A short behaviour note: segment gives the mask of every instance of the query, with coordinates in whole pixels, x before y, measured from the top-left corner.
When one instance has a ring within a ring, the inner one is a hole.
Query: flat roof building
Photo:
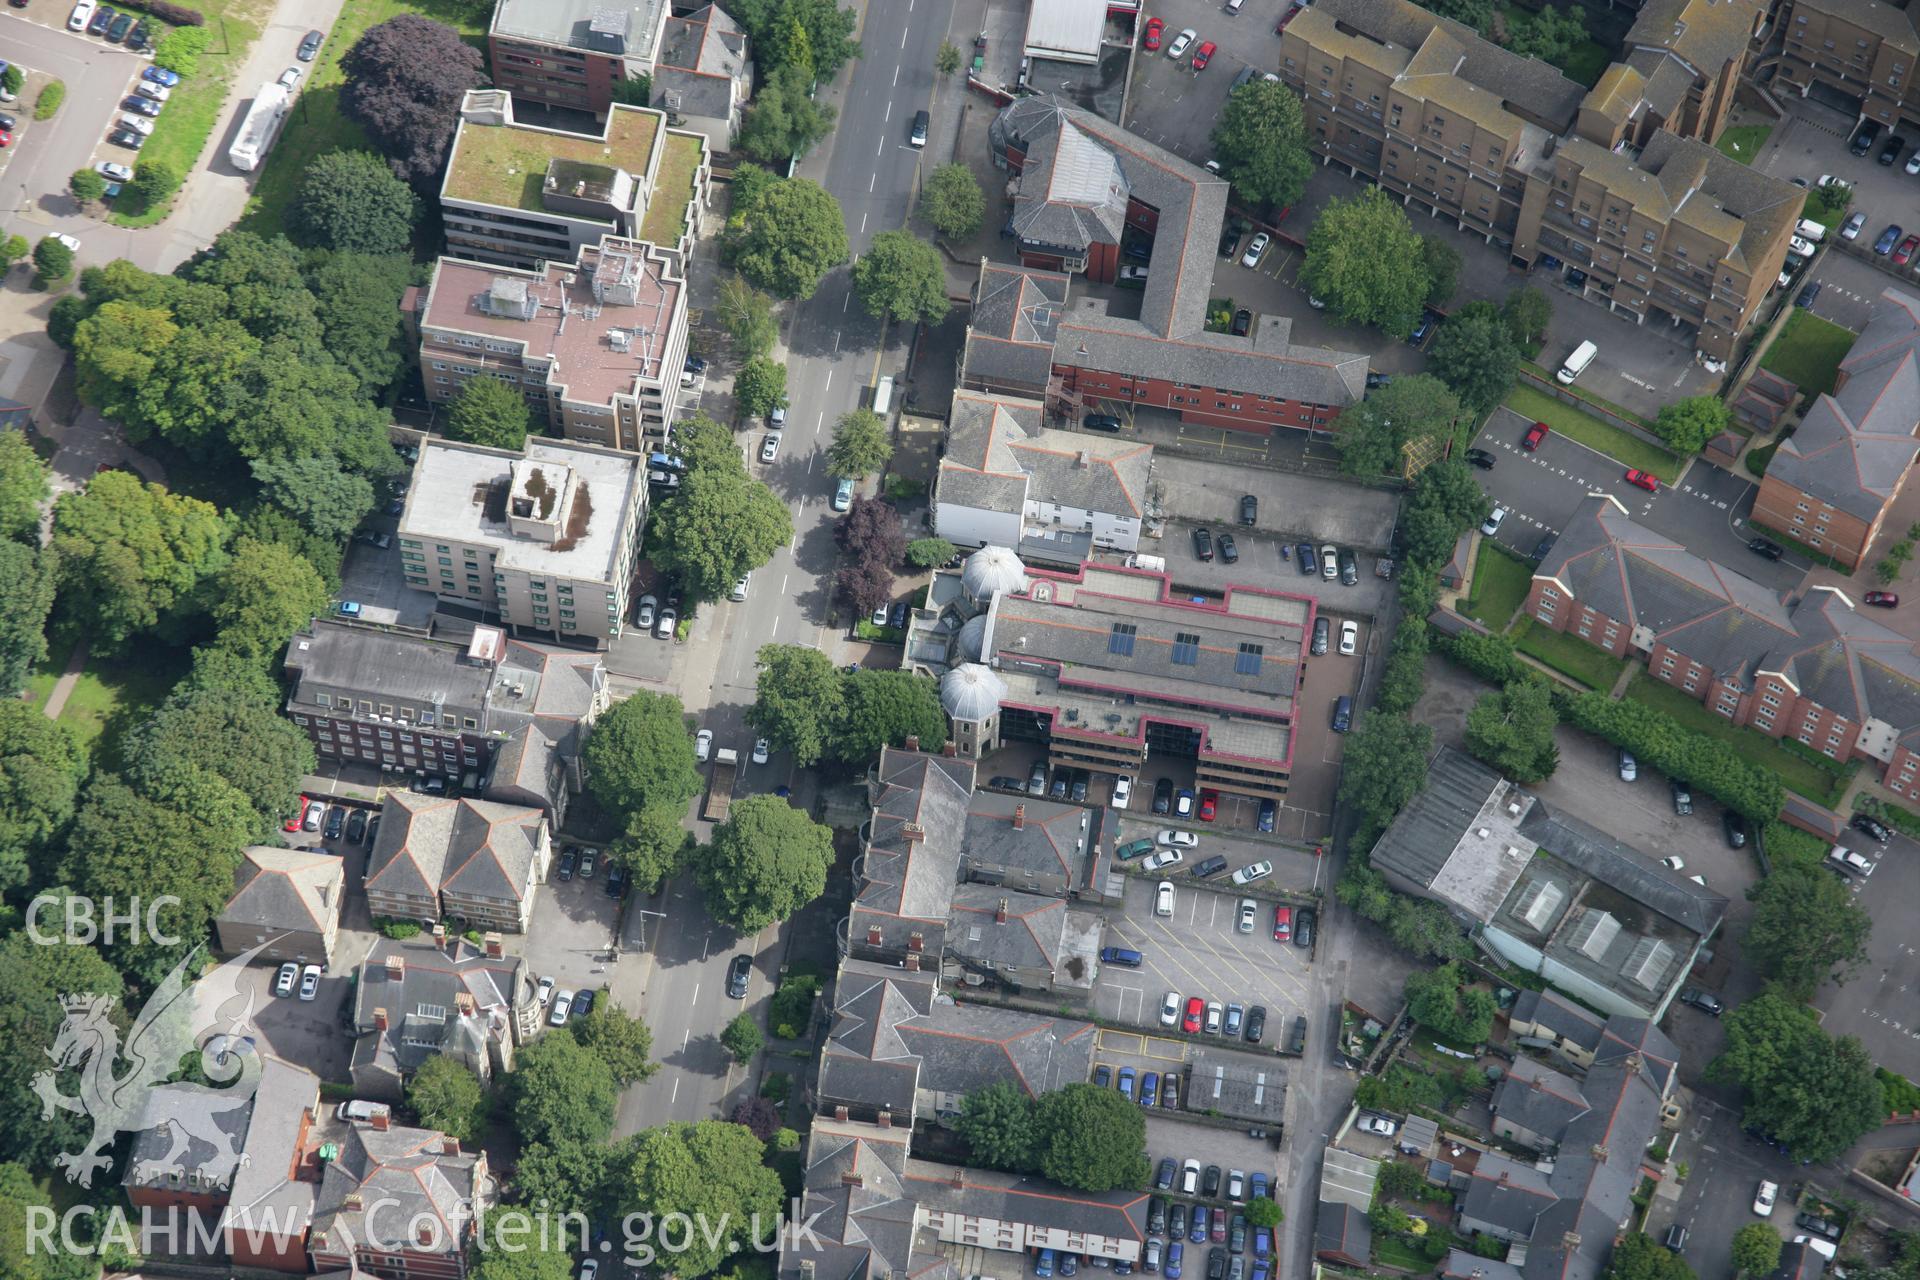
[[[648,448],[648,437],[663,437],[672,416],[686,355],[688,295],[682,256],[647,243],[611,236],[580,252],[578,259],[531,270],[484,266],[452,256],[438,258],[427,288],[414,295],[423,382],[430,401],[451,402],[474,376],[496,377],[517,388],[550,434],[634,453]]]
[[[585,445],[533,439],[519,452],[431,439],[421,450],[398,528],[399,552],[408,586],[494,613],[516,634],[524,629],[603,646],[622,629],[640,541],[640,522],[645,503],[641,458]]]
[[[654,72],[671,12],[669,0],[498,0],[487,36],[494,84],[526,102],[587,112],[603,118],[613,106],[616,86],[629,79]]]

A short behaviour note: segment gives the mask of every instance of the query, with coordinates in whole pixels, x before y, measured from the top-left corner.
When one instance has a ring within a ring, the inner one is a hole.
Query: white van
[[[1590,364],[1597,354],[1597,347],[1592,341],[1582,341],[1556,374],[1556,380],[1562,384],[1571,385]]]
[[[1166,568],[1165,557],[1141,553],[1129,553],[1125,563],[1130,568],[1158,572],[1164,572]]]
[[[889,415],[895,382],[892,376],[887,376],[880,379],[874,390],[872,405],[872,411],[883,418]]]
[[[1824,225],[1810,219],[1803,219],[1798,222],[1796,229],[1796,234],[1807,241],[1817,244],[1823,241],[1827,233],[1827,229]]]

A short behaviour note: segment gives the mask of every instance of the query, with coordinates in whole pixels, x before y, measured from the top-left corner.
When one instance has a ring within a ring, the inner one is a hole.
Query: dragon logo
[[[174,1156],[195,1140],[235,1157],[237,1137],[222,1127],[221,1118],[250,1104],[262,1069],[249,1032],[254,1005],[254,989],[241,981],[249,963],[272,939],[232,958],[190,985],[184,975],[199,963],[204,947],[195,947],[158,986],[134,1020],[123,1045],[112,1015],[114,998],[92,994],[63,994],[65,1020],[47,1054],[55,1066],[37,1072],[32,1085],[43,1103],[42,1120],[51,1119],[57,1110],[88,1117],[94,1122],[92,1136],[80,1151],[59,1154],[54,1160],[71,1181],[90,1188],[94,1174],[112,1163],[107,1151],[119,1133],[165,1124],[171,1131]],[[167,1115],[148,1117],[148,1101],[156,1087],[180,1073],[185,1056],[198,1049],[203,1076],[219,1088],[186,1081],[170,1086],[170,1091],[196,1097],[196,1105],[169,1107]],[[78,1072],[78,1094],[61,1092],[62,1073]]]

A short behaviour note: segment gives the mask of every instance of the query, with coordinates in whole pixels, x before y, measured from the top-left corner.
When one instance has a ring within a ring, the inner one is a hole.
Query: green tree
[[[1256,1228],[1272,1229],[1280,1225],[1284,1217],[1283,1211],[1276,1201],[1265,1197],[1260,1197],[1249,1201],[1244,1211],[1249,1224]]]
[[[142,212],[162,207],[179,188],[184,176],[178,167],[169,162],[157,159],[146,159],[135,162],[133,179],[125,186],[120,201],[124,211]]]
[[[464,1143],[473,1141],[484,1118],[486,1098],[483,1086],[472,1070],[454,1057],[434,1053],[423,1063],[407,1086],[406,1101],[423,1127],[438,1130]]]
[[[1809,998],[1823,982],[1844,982],[1866,958],[1865,944],[1871,930],[1871,919],[1850,894],[1847,883],[1819,868],[1788,865],[1761,879],[1746,894],[1754,907],[1742,945],[1746,958],[1763,976]]]
[[[1442,325],[1430,348],[1428,368],[1459,395],[1463,407],[1477,415],[1491,411],[1510,391],[1518,375],[1520,356],[1509,325],[1492,303],[1477,301],[1462,306]]]
[[[672,1124],[644,1131],[633,1140],[631,1157],[615,1176],[615,1198],[624,1212],[649,1214],[656,1223],[678,1215],[691,1222],[736,1224],[740,1236],[766,1240],[779,1223],[784,1202],[780,1177],[765,1161],[765,1144],[747,1127],[719,1120],[705,1120],[692,1124]],[[722,1235],[719,1239],[689,1231],[690,1247],[673,1255],[674,1275],[690,1280],[712,1274],[728,1263],[734,1243]]]
[[[1459,400],[1446,385],[1428,374],[1399,377],[1342,410],[1334,420],[1335,443],[1341,455],[1341,466],[1348,474],[1372,477],[1401,469],[1406,444],[1446,434],[1461,411]]]
[[[487,376],[474,376],[463,386],[448,409],[445,431],[449,439],[509,450],[524,449],[527,434],[533,423],[532,413],[517,387],[503,379]]]
[[[1725,1050],[1707,1068],[1709,1081],[1736,1085],[1743,1090],[1745,1123],[1785,1142],[1795,1156],[1822,1163],[1845,1152],[1860,1136],[1880,1126],[1886,1115],[1885,1091],[1863,1046],[1854,1037],[1830,1037],[1821,1029],[1813,1011],[1792,995],[1771,987],[1725,1015]]]
[[[22,1164],[0,1164],[0,1274],[11,1280],[92,1280],[102,1272],[100,1259],[40,1245],[30,1237],[36,1217],[51,1223],[59,1220],[60,1211],[36,1183],[33,1173]]]
[[[824,892],[827,871],[833,860],[832,833],[782,797],[758,793],[735,801],[725,822],[714,829],[711,842],[699,851],[696,870],[712,916],[744,933],[755,933],[769,924],[788,917]]]
[[[263,663],[284,647],[290,635],[327,610],[329,591],[311,564],[284,546],[242,538],[236,543],[231,559],[210,582],[209,614],[218,630],[217,645]]]
[[[841,415],[836,424],[834,439],[826,452],[830,476],[859,479],[883,469],[890,458],[893,450],[886,421],[870,409],[854,408]]]
[[[1394,815],[1423,788],[1433,734],[1429,725],[1413,723],[1401,716],[1371,715],[1346,739],[1339,801],[1358,817],[1353,837],[1353,847],[1367,849],[1391,821]]]
[[[949,311],[943,262],[937,249],[905,230],[879,232],[853,267],[851,276],[855,292],[871,315],[889,322],[904,321],[933,325],[942,322]]]
[[[9,63],[4,72],[0,74],[0,84],[10,94],[18,95],[24,85],[24,72],[18,64]]]
[[[1634,1232],[1624,1236],[1614,1247],[1604,1280],[1696,1280],[1694,1273],[1679,1255],[1663,1248],[1651,1237],[1643,1233]]]
[[[1421,235],[1422,258],[1429,280],[1425,302],[1432,307],[1443,307],[1456,291],[1463,260],[1459,252],[1443,239],[1434,235]]]
[[[979,230],[985,215],[985,195],[969,167],[960,163],[951,163],[935,168],[923,185],[919,209],[921,215],[941,236],[951,240],[964,240]]]
[[[738,371],[734,383],[736,406],[744,417],[758,417],[787,406],[787,366],[761,355],[749,360]]]
[[[335,250],[350,250],[366,254],[408,254],[420,209],[414,191],[397,177],[382,159],[369,151],[334,149],[311,160],[304,169],[290,215],[295,229],[308,243]]]
[[[1552,64],[1562,63],[1574,48],[1588,39],[1586,26],[1576,5],[1561,8],[1544,4],[1541,9],[1517,25],[1508,46],[1513,53]]]
[[[1728,428],[1729,412],[1724,402],[1714,395],[1699,395],[1673,402],[1661,407],[1652,428],[1672,449],[1684,455],[1698,452],[1716,435]]]
[[[600,998],[586,1018],[571,1023],[572,1033],[581,1044],[606,1064],[616,1084],[623,1088],[635,1082],[649,1078],[658,1068],[650,1059],[652,1040],[650,1028],[641,1018],[616,1006],[610,998]]]
[[[74,171],[69,180],[69,190],[75,198],[83,202],[97,201],[104,197],[106,184],[105,178],[92,168],[84,168]]]
[[[1538,783],[1552,774],[1559,760],[1553,733],[1559,722],[1546,681],[1528,677],[1482,696],[1468,715],[1464,738],[1471,754],[1515,781],[1527,784]]]
[[[843,214],[836,200],[817,184],[805,179],[774,178],[762,171],[757,179],[749,172],[751,165],[736,171],[735,200],[723,247],[726,257],[749,282],[779,298],[811,297],[823,275],[848,260],[849,250]],[[739,175],[748,174],[743,185]]]
[[[1035,1129],[1035,1110],[1033,1101],[1022,1089],[1007,1081],[997,1081],[964,1096],[961,1113],[954,1123],[955,1130],[966,1143],[973,1159],[986,1167],[1013,1172],[1025,1172],[1036,1168],[1039,1139]]]
[[[735,355],[743,362],[771,353],[778,336],[778,325],[772,313],[772,299],[735,272],[722,279],[717,296],[716,315],[733,340]]]
[[[135,635],[148,631],[224,562],[224,527],[218,512],[210,504],[152,486],[122,472],[112,471],[94,476],[84,489],[62,495],[54,507],[53,540],[60,568],[60,611],[67,620],[85,631],[95,654],[111,655],[121,652]]]
[[[38,455],[22,431],[15,429],[0,430],[0,537],[38,542],[40,508],[50,494],[50,468]]]
[[[769,164],[785,165],[792,156],[803,156],[832,131],[837,114],[832,106],[811,94],[812,80],[805,68],[790,65],[775,69],[752,99],[738,138],[739,149],[754,160]]]
[[[684,724],[682,703],[672,695],[640,691],[613,706],[598,718],[581,752],[589,787],[600,804],[616,815],[631,816],[648,807],[680,812],[703,786],[695,758],[692,738]]]
[[[60,998],[67,993],[82,992],[118,1001],[123,993],[123,977],[93,945],[39,946],[23,928],[0,939],[0,1034],[10,1051],[0,1057],[0,1100],[9,1115],[22,1118],[22,1122],[0,1126],[0,1157],[38,1168],[50,1168],[57,1153],[82,1150],[91,1132],[93,1118],[58,1110],[42,1120],[43,1105],[34,1090],[34,1077],[53,1061],[49,1052],[66,1027],[66,1014]],[[57,927],[57,912],[43,913],[42,934]],[[64,1091],[75,1092],[73,1081],[62,1079]]]
[[[1737,1273],[1754,1277],[1769,1275],[1778,1267],[1783,1245],[1782,1238],[1770,1223],[1754,1222],[1741,1227],[1734,1235],[1731,1242],[1731,1259]]]
[[[960,49],[949,41],[943,39],[936,52],[935,69],[940,76],[949,76],[956,72],[962,64],[962,55]]]
[[[1402,206],[1379,187],[1369,187],[1353,198],[1329,202],[1309,231],[1301,279],[1313,295],[1323,299],[1334,316],[1343,322],[1370,325],[1397,339],[1409,335],[1420,315],[1429,284],[1423,271],[1407,269],[1409,263],[1424,262],[1423,248]]]
[[[519,1203],[540,1207],[550,1214],[576,1213],[585,1217],[605,1211],[608,1192],[628,1148],[624,1146],[528,1143],[521,1150],[512,1185]],[[497,1212],[486,1215],[489,1225],[497,1219]]]
[[[947,563],[957,552],[952,543],[943,538],[930,537],[914,540],[908,544],[905,551],[906,562],[912,567],[918,569],[928,569]]]
[[[1524,352],[1535,352],[1544,336],[1552,317],[1551,304],[1542,291],[1529,285],[1512,290],[1501,305],[1501,311],[1516,345]]]
[[[278,700],[263,701],[249,692],[204,687],[182,682],[155,713],[126,733],[121,744],[129,781],[144,797],[178,806],[189,805],[204,785],[223,795],[229,793],[242,807],[251,828],[249,839],[262,839],[293,806],[301,778],[315,769],[315,754],[306,734],[279,713]]]
[[[796,766],[809,769],[822,757],[844,714],[844,693],[841,674],[829,657],[811,645],[765,644],[757,653],[758,673],[755,702],[747,713],[748,723],[793,755]]]
[[[1283,84],[1257,77],[1230,93],[1211,135],[1213,151],[1223,174],[1244,199],[1256,205],[1287,206],[1298,202],[1315,165],[1307,148],[1301,98]]]
[[[259,458],[248,465],[259,492],[313,533],[329,541],[342,542],[350,537],[376,505],[373,485],[364,477],[342,470],[333,459],[309,456]]]
[[[853,763],[875,757],[882,746],[901,746],[908,737],[917,737],[923,751],[938,752],[947,740],[946,718],[939,700],[937,684],[932,678],[900,670],[863,669],[845,678],[845,715],[835,735],[829,754],[844,762]]]
[[[691,600],[708,601],[723,598],[739,578],[762,565],[792,536],[791,514],[783,501],[762,483],[747,476],[736,449],[732,468],[691,469],[675,495],[660,504],[656,511],[649,539],[656,567],[678,576]]]
[[[652,79],[649,74],[627,74],[611,85],[611,101],[626,105],[645,107],[652,105]]]
[[[692,834],[682,827],[682,809],[655,805],[644,807],[629,816],[624,830],[609,848],[609,859],[625,868],[631,877],[635,890],[650,895],[681,869],[693,842]]]
[[[509,1098],[514,1125],[524,1141],[559,1148],[585,1148],[603,1142],[612,1130],[619,1091],[610,1066],[569,1034],[549,1034],[538,1037],[517,1051],[514,1069],[508,1077]]]
[[[574,1266],[566,1224],[556,1216],[567,1211],[554,1204],[547,1204],[542,1214],[531,1214],[524,1208],[493,1207],[485,1216],[481,1237],[472,1251],[474,1280],[571,1280]],[[522,1186],[520,1177],[515,1178],[516,1189]],[[528,1203],[541,1204],[536,1198]]]
[[[1432,566],[1446,562],[1460,534],[1486,520],[1492,504],[1464,462],[1450,458],[1432,464],[1418,476],[1407,509],[1404,531],[1410,560]]]
[[[46,288],[65,280],[73,273],[74,251],[54,235],[50,234],[41,239],[34,248],[33,258],[36,268],[36,287]]]
[[[724,1029],[720,1037],[722,1043],[738,1064],[745,1066],[764,1045],[764,1036],[750,1014],[743,1011],[735,1016]]]
[[[1444,907],[1436,902],[1392,894],[1380,919],[1396,945],[1415,956],[1445,961],[1466,960],[1474,954],[1474,948]]]
[[[1036,1162],[1039,1173],[1062,1185],[1086,1191],[1135,1190],[1145,1188],[1149,1175],[1142,1110],[1117,1091],[1076,1082],[1041,1096],[1035,1108]]]
[[[306,279],[322,326],[327,354],[357,378],[363,395],[377,396],[396,380],[405,364],[400,349],[400,303],[410,281],[411,263],[403,254],[376,256],[362,253],[316,251],[310,255]]]
[[[1465,975],[1457,963],[1449,962],[1434,970],[1416,971],[1406,979],[1405,994],[1410,1014],[1440,1038],[1459,1045],[1473,1045],[1483,1043],[1490,1034],[1497,1005],[1492,993],[1482,988],[1466,986]]]
[[[18,233],[6,235],[0,242],[0,269],[10,270],[12,266],[29,255],[31,250],[28,241]]]
[[[11,697],[0,701],[0,892],[12,893],[28,883],[32,864],[47,852],[54,837],[71,818],[87,768],[86,755],[68,725],[47,719],[38,708]]]

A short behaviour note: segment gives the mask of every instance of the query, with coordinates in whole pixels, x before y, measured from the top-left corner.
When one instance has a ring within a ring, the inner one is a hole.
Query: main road
[[[829,651],[837,624],[831,595],[836,552],[825,455],[837,417],[862,403],[882,359],[883,329],[854,299],[848,269],[827,275],[814,295],[794,308],[787,325],[789,417],[778,459],[764,467],[757,461],[761,430],[740,433],[754,469],[789,504],[795,538],[754,574],[746,602],[716,605],[720,650],[711,690],[682,689],[720,745],[735,747],[741,758],[741,792],[767,791],[792,777],[790,763],[777,756],[764,768],[748,764],[752,735],[743,715],[754,699],[756,653],[767,642],[810,644]],[[745,940],[707,918],[697,886],[682,879],[654,899],[630,907],[622,968],[638,965],[646,993],[639,1004],[651,1028],[661,1070],[623,1096],[616,1125],[622,1135],[664,1122],[709,1118],[732,1109],[746,1080],[716,1038],[741,1006],[725,996],[725,969],[732,955],[748,950],[757,958],[746,1005],[763,1021],[779,958],[771,952],[775,928]],[[869,5],[859,35],[864,54],[852,63],[842,90],[830,91],[839,116],[829,147],[802,162],[796,174],[820,182],[841,204],[853,255],[862,254],[876,233],[905,226],[917,190],[922,153],[906,142],[914,113],[932,106],[935,54],[949,26],[953,0],[910,0]]]

